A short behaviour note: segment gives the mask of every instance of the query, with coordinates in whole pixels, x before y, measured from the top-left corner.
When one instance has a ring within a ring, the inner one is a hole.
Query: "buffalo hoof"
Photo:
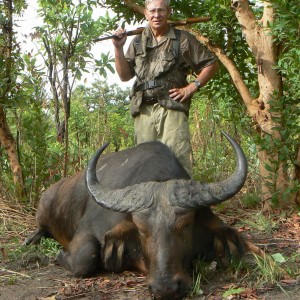
[[[138,238],[136,226],[132,222],[124,220],[115,226],[112,230],[108,231],[105,235],[105,242],[102,251],[102,257],[104,268],[109,271],[118,272],[122,271],[126,265],[126,261],[131,259],[135,248],[137,248],[137,242]]]
[[[26,245],[34,245],[39,244],[42,237],[48,238],[49,237],[50,237],[49,233],[45,230],[40,228],[34,232],[27,237],[23,244]]]
[[[246,246],[244,241],[235,230],[229,227],[224,227],[218,231],[215,237],[214,244],[214,248],[216,255],[216,259],[218,266],[224,268],[228,267],[231,262],[235,259],[239,259],[243,256],[245,252]]]
[[[114,272],[121,272],[122,270],[123,263],[124,257],[124,252],[125,246],[123,241],[121,240],[117,240],[107,239],[103,251],[103,259],[104,269]]]

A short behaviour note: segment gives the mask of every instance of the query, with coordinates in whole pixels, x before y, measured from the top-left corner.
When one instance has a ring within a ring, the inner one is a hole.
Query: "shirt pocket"
[[[153,77],[157,78],[159,76],[163,74],[168,72],[172,67],[175,63],[175,59],[172,52],[162,52],[156,57],[158,58],[154,58],[152,64],[152,70]]]
[[[147,79],[145,78],[149,78],[151,65],[151,61],[149,61],[149,57],[148,56],[144,56],[143,53],[136,53],[135,60],[135,74],[136,74],[138,79],[143,81]]]

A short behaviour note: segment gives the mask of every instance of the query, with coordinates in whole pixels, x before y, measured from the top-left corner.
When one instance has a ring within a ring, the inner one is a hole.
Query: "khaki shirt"
[[[134,117],[139,113],[139,109],[142,102],[143,97],[154,97],[158,99],[158,103],[165,108],[182,111],[188,114],[191,98],[182,103],[172,100],[169,96],[169,89],[174,88],[180,88],[187,85],[187,75],[192,73],[199,74],[202,69],[210,65],[216,61],[216,57],[202,44],[191,34],[185,31],[180,30],[180,36],[179,49],[177,58],[173,48],[176,38],[175,29],[171,26],[165,36],[157,43],[149,27],[146,27],[141,36],[136,36],[131,43],[125,56],[131,69],[132,74],[135,74],[136,80],[131,95],[131,113]],[[149,80],[163,80],[164,84],[162,87],[158,87],[142,91],[134,92],[135,86]]]

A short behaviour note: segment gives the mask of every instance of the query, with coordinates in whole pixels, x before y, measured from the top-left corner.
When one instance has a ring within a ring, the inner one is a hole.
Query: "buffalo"
[[[191,273],[194,260],[200,258],[206,261],[215,261],[221,265],[227,264],[234,256],[240,258],[247,249],[247,242],[232,228],[228,226],[214,214],[210,207],[231,198],[238,193],[243,186],[247,175],[247,161],[241,148],[229,135],[223,132],[235,151],[237,160],[235,172],[222,182],[204,183],[192,180],[167,146],[159,142],[147,142],[126,150],[100,156],[107,145],[102,146],[90,161],[86,170],[80,172],[69,178],[65,178],[48,188],[41,197],[36,215],[38,229],[26,239],[26,244],[37,244],[42,237],[51,237],[60,243],[63,247],[57,258],[58,263],[77,277],[91,276],[102,270],[116,272],[127,270],[136,270],[148,275],[148,284],[151,295],[156,299],[181,299],[188,294],[192,284]]]

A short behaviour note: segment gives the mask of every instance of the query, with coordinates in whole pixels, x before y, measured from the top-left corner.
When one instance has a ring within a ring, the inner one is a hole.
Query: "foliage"
[[[269,217],[267,217],[263,214],[261,212],[257,212],[254,218],[249,218],[242,221],[242,223],[243,223],[247,225],[253,230],[260,231],[262,232],[271,234],[276,228],[277,230],[277,226],[273,219]]]
[[[68,67],[73,72],[74,79],[81,79],[83,72],[89,72],[89,64],[95,62],[96,68],[101,75],[106,75],[106,68],[113,72],[111,65],[113,60],[106,54],[101,54],[101,60],[94,59],[91,52],[91,48],[94,39],[98,37],[112,27],[117,18],[111,18],[107,13],[103,16],[96,18],[94,15],[95,1],[88,0],[84,1],[76,1],[64,0],[62,1],[40,0],[39,16],[43,18],[45,25],[36,28],[42,41],[48,52],[47,47],[51,49],[53,57],[48,57],[49,61],[56,60],[62,64],[60,68],[63,71],[63,63],[66,58],[65,55],[69,55]],[[46,60],[46,65],[49,66]]]
[[[194,96],[190,112],[190,121],[191,141],[193,150],[194,170],[194,177],[199,180],[206,181],[217,181],[225,178],[234,171],[235,165],[235,157],[231,145],[221,133],[221,131],[227,132],[239,142],[246,155],[251,171],[248,180],[256,181],[256,171],[257,159],[255,146],[252,140],[248,134],[249,130],[247,121],[248,117],[244,115],[239,104],[230,109],[221,97],[211,99],[205,98],[206,90],[211,88],[206,86],[199,95]],[[219,88],[220,93],[222,93],[222,88]]]
[[[55,257],[60,249],[61,249],[61,245],[60,245],[55,241],[52,239],[47,239],[43,238],[38,246],[34,245],[22,245],[12,251],[8,251],[8,258],[12,261],[17,261],[21,262],[21,260],[24,265],[28,262],[28,257],[32,257],[33,253],[36,256],[40,256]]]
[[[128,90],[123,91],[117,86],[108,86],[105,82],[97,81],[91,87],[79,86],[74,90],[74,100],[70,124],[70,170],[71,174],[84,168],[94,151],[106,141],[112,142],[108,151],[116,151],[133,146],[133,127],[132,120],[128,111]],[[62,178],[63,160],[63,147],[56,139],[56,132],[52,106],[42,96],[39,89],[42,85],[37,83],[29,86],[36,89],[36,94],[33,89],[28,89],[28,102],[26,107],[22,107],[9,114],[9,120],[12,125],[13,132],[19,136],[20,158],[22,165],[28,196],[24,204],[32,206],[36,205],[43,190],[50,185]],[[6,156],[0,157],[3,169],[2,179],[11,187],[7,176],[10,172]],[[36,80],[32,76],[30,80]]]
[[[98,148],[106,141],[110,142],[109,151],[118,151],[133,146],[133,123],[129,111],[129,104],[128,100],[129,90],[122,91],[117,85],[109,86],[104,82],[98,80],[93,83],[91,87],[79,86],[74,90],[73,101],[73,108],[70,120],[70,164],[72,172],[83,169],[86,165],[92,154]]]
[[[257,277],[257,284],[258,286],[265,285],[266,283],[270,285],[278,284],[278,281],[284,277],[284,272],[279,265],[272,257],[268,256],[266,256],[263,258],[254,255],[257,265],[256,269],[252,272],[255,272]]]
[[[16,46],[13,58],[14,66],[18,67],[15,73],[16,88],[11,91],[8,104],[15,109],[8,111],[8,121],[11,126],[12,132],[17,138],[19,158],[23,168],[23,173],[27,195],[25,201],[27,205],[35,206],[42,192],[46,187],[60,179],[62,175],[63,147],[56,139],[55,120],[54,112],[48,98],[43,71],[37,67],[37,57],[28,52],[22,56]],[[94,1],[85,1],[85,5],[81,3],[76,5],[70,1],[41,1],[40,13],[45,12],[44,16],[48,23],[38,29],[40,34],[49,33],[46,38],[54,37],[50,42],[54,43],[58,59],[62,58],[63,51],[67,46],[68,29],[80,27],[82,38],[75,41],[77,45],[74,54],[70,59],[70,66],[75,72],[75,77],[80,78],[82,72],[88,72],[87,65],[92,56],[87,52],[91,47],[92,39],[102,33],[111,20],[107,14],[94,21],[92,17]],[[78,143],[75,136],[71,138],[72,145],[71,150],[76,158],[72,157],[73,171],[82,169],[95,147],[87,149],[90,145],[85,144],[76,150]],[[1,179],[12,189],[8,159],[5,152],[1,151],[1,162],[2,168]],[[102,60],[95,61],[100,74],[104,74],[110,66],[111,60],[108,55],[102,54]],[[87,117],[81,125],[87,133],[92,124]],[[80,161],[82,148],[85,152],[84,160]],[[102,123],[101,128],[108,127]],[[115,94],[112,88],[111,95]],[[5,84],[5,79],[0,82]],[[76,124],[82,121],[78,119]],[[100,128],[93,126],[96,130]],[[4,63],[1,58],[0,63]]]
[[[116,0],[99,0],[100,4],[104,7],[111,10],[116,14],[117,20],[119,20],[118,24],[116,21],[115,25],[113,29],[117,29],[118,25],[120,25],[120,21],[123,23],[131,24],[135,24],[142,21],[144,17],[138,14],[132,12],[131,8],[130,10],[126,5],[120,3],[120,1]],[[144,4],[144,0],[139,0],[134,2],[137,4],[143,6]]]
[[[209,275],[210,269],[210,264],[200,259],[197,259],[194,264],[193,267],[193,281],[191,290],[189,294],[190,297],[198,297],[203,294],[203,290],[201,288],[203,281],[207,281],[207,278],[205,278]]]
[[[6,107],[13,107],[17,105],[22,98],[21,87],[21,83],[19,77],[24,67],[24,63],[20,53],[20,48],[16,41],[15,33],[12,36],[12,47],[10,47],[9,35],[9,31],[14,24],[10,24],[6,5],[2,2],[0,5],[0,105],[4,105]],[[25,1],[21,0],[17,1],[13,1],[13,6],[15,14],[19,14],[25,6]]]
[[[16,36],[14,19],[15,15],[20,15],[25,6],[26,6],[24,1],[16,1],[10,0],[1,3],[0,6],[0,62],[0,120],[0,153],[2,153],[2,149],[6,149],[7,160],[10,168],[15,190],[15,196],[25,197],[26,193],[22,171],[19,160],[19,154],[15,139],[11,131],[10,126],[7,121],[7,115],[10,108],[17,109],[20,105],[24,105],[26,101],[26,89],[23,88],[23,83],[27,84],[25,78],[27,78],[24,71],[25,66],[25,62],[21,55],[20,46],[16,40]]]
[[[45,183],[49,178],[49,172],[55,162],[55,155],[48,153],[46,157],[49,140],[51,137],[50,130],[52,122],[45,111],[46,95],[43,89],[45,85],[43,79],[43,72],[36,67],[36,57],[26,54],[22,57],[24,62],[23,67],[23,72],[19,75],[20,85],[19,92],[20,96],[17,107],[8,111],[8,119],[13,135],[17,137],[17,144],[19,155],[19,159],[22,166],[22,170],[25,181],[25,186],[27,193],[27,198],[26,203],[34,205],[37,198],[43,189]],[[1,158],[3,169],[2,180],[6,181],[8,187],[13,188],[13,184],[9,184],[9,177],[6,176],[9,172],[8,160],[5,154]]]
[[[266,168],[269,172],[269,178],[264,178],[259,182],[265,182],[272,194],[272,204],[278,204],[282,200],[288,201],[291,195],[299,190],[299,184],[292,183],[283,190],[276,186],[279,166],[283,164],[289,180],[293,180],[293,173],[296,155],[300,145],[299,140],[300,127],[299,118],[300,112],[299,101],[300,97],[298,87],[300,76],[298,71],[300,66],[299,53],[299,23],[300,9],[298,1],[269,1],[273,5],[276,15],[274,23],[270,24],[274,37],[274,42],[280,45],[277,69],[282,77],[283,94],[274,94],[274,100],[269,102],[273,120],[279,127],[273,128],[279,132],[280,139],[277,140],[268,135],[259,136],[249,125],[253,122],[245,114],[244,106],[226,70],[222,68],[208,86],[206,95],[212,102],[212,106],[218,104],[220,113],[218,118],[229,121],[236,132],[248,140],[248,144],[244,145],[244,149],[251,147],[254,151],[248,157],[251,174],[256,177],[258,162],[256,158],[256,149],[264,150],[271,155],[278,154],[266,164]],[[198,16],[207,13],[212,17],[212,22],[204,23],[197,25],[201,33],[208,36],[211,41],[221,47],[228,58],[232,59],[242,75],[246,84],[254,98],[258,96],[258,86],[256,64],[242,34],[241,29],[232,11],[228,10],[231,1],[215,1],[213,6],[210,1],[203,1],[197,10]],[[262,6],[253,3],[251,7],[258,20],[262,15]]]
[[[232,296],[236,294],[240,294],[242,292],[246,290],[243,288],[233,288],[228,290],[222,294],[222,298],[226,298],[230,296]]]
[[[270,0],[277,14],[273,24],[269,24],[274,37],[274,42],[281,46],[278,58],[277,69],[282,78],[282,94],[274,94],[274,101],[271,101],[271,112],[278,126],[281,140],[275,140],[269,136],[258,137],[252,126],[253,122],[247,114],[243,103],[226,69],[222,66],[213,80],[194,97],[190,118],[191,134],[195,165],[195,177],[204,181],[218,180],[227,176],[235,166],[234,157],[230,145],[220,136],[220,129],[228,132],[239,142],[246,153],[249,166],[249,179],[251,183],[249,187],[247,205],[254,205],[262,181],[258,176],[257,148],[273,153],[279,153],[277,161],[271,161],[269,168],[270,174],[276,174],[278,166],[281,162],[286,163],[286,171],[292,180],[296,153],[299,146],[299,69],[300,65],[299,38],[299,5],[297,0],[288,1]],[[49,70],[45,75],[37,68],[37,58],[28,53],[21,56],[19,48],[15,47],[13,51],[13,88],[6,103],[6,107],[13,107],[8,116],[14,136],[18,137],[19,151],[30,202],[34,204],[42,189],[62,177],[62,146],[56,141],[54,98],[49,99],[48,90],[42,77],[50,75]],[[93,40],[124,22],[134,24],[141,21],[144,17],[134,13],[119,1],[113,0],[101,1],[39,0],[39,13],[44,22],[33,36],[41,42],[39,51],[45,55],[47,46],[51,47],[53,56],[44,56],[47,67],[51,61],[57,63],[57,70],[60,74],[59,85],[63,82],[62,70],[64,70],[63,60],[67,57],[70,71],[70,87],[75,89],[76,83],[91,67],[100,75],[106,77],[108,71],[114,72],[113,59],[109,54],[101,53],[96,59],[90,52]],[[70,173],[83,168],[92,152],[106,140],[110,141],[110,151],[116,151],[133,145],[133,128],[128,106],[128,91],[122,91],[114,87],[108,87],[104,82],[96,81],[90,86],[77,86],[76,90],[68,89],[69,96],[74,100],[70,115]],[[235,63],[254,99],[259,94],[256,63],[243,35],[239,24],[230,8],[231,0],[202,1],[172,1],[173,12],[172,19],[182,19],[198,16],[211,16],[212,21],[193,25],[214,44],[220,46],[224,53]],[[291,185],[284,191],[278,191],[273,187],[273,203],[278,202],[278,196],[289,197],[290,193],[298,190],[299,186]],[[5,152],[1,149],[2,177],[10,187],[8,163]],[[3,55],[0,60],[0,94],[6,89],[7,79],[3,67]],[[257,19],[261,18],[263,7],[256,1],[250,3]],[[17,11],[25,7],[25,1],[14,1]],[[0,9],[0,20],[1,28],[5,28],[6,20]],[[98,10],[109,9],[114,15],[104,14],[97,16]],[[134,2],[143,6],[145,0],[138,0]],[[0,32],[0,50],[4,42]],[[60,102],[59,110],[64,106]]]
[[[111,64],[114,60],[107,54],[102,54],[100,60],[94,59],[91,50],[91,46],[95,38],[102,34],[111,23],[109,16],[101,17],[97,19],[93,15],[93,10],[98,2],[92,0],[80,1],[61,0],[57,3],[51,0],[39,0],[40,7],[39,16],[43,18],[45,25],[38,27],[37,30],[40,41],[43,47],[41,52],[44,58],[45,63],[53,100],[55,107],[55,117],[57,134],[61,142],[64,143],[64,159],[63,176],[67,176],[68,171],[69,153],[69,122],[71,105],[72,93],[76,81],[80,80],[84,72],[89,72],[88,66],[91,62],[96,66],[95,70],[99,71],[100,75],[106,76],[106,69],[113,71]]]
[[[72,147],[71,152],[71,164],[82,169],[86,164],[92,153],[106,141],[110,142],[109,151],[118,151],[128,147],[133,146],[133,123],[129,113],[128,90],[123,91],[117,85],[109,86],[104,82],[98,80],[93,83],[91,87],[79,86],[74,90],[73,101],[74,101],[72,115],[70,120],[71,142]]]
[[[274,94],[274,99],[270,103],[274,121],[277,125],[275,129],[279,134],[280,138],[276,139],[268,135],[263,138],[258,138],[254,141],[260,146],[261,150],[265,150],[270,153],[278,153],[278,157],[276,157],[265,166],[269,171],[272,177],[276,177],[278,167],[281,163],[285,163],[287,168],[283,171],[289,172],[289,177],[293,178],[293,168],[296,163],[296,157],[300,144],[299,140],[300,134],[300,105],[299,107],[300,92],[298,87],[300,79],[299,69],[300,67],[300,52],[299,48],[300,36],[300,9],[298,1],[285,1],[273,0],[271,2],[276,12],[276,17],[274,21],[270,26],[274,37],[274,42],[280,46],[277,69],[282,79],[282,94]],[[269,188],[273,191],[272,202],[276,206],[281,199],[287,203],[291,194],[300,190],[300,186],[295,183],[289,186],[284,190],[278,190],[276,186],[276,180],[269,180]]]
[[[257,206],[260,202],[261,198],[257,193],[247,193],[247,194],[242,197],[241,196],[241,200],[242,206],[244,206],[246,208],[253,208]]]
[[[37,267],[42,267],[48,265],[50,261],[54,259],[58,253],[62,246],[52,239],[48,239],[42,238],[39,245],[23,245],[18,241],[17,241],[19,245],[15,248],[11,249],[5,247],[5,252],[7,256],[7,260],[6,265],[10,268],[17,270],[23,269],[28,270],[33,269]],[[14,272],[16,276],[10,276],[8,279],[7,284],[13,284],[17,281],[18,273]],[[2,270],[5,271],[5,269]]]

